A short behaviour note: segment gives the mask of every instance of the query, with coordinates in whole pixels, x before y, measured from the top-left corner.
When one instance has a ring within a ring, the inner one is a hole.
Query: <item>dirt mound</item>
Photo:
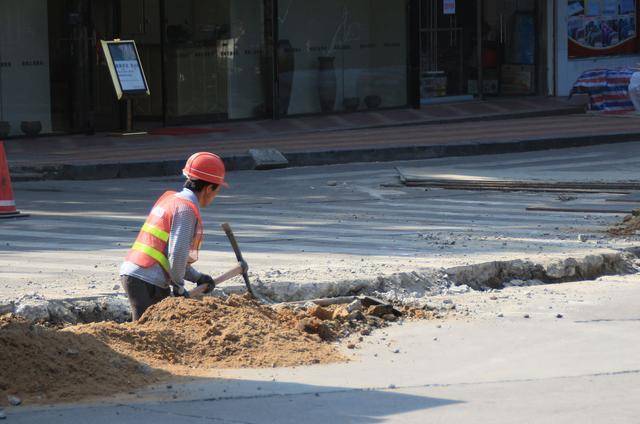
[[[621,223],[615,225],[608,230],[608,234],[615,236],[627,236],[636,234],[637,231],[640,231],[640,210],[636,210],[632,215],[626,215]]]
[[[159,380],[162,375],[150,371],[139,363],[114,351],[104,343],[87,334],[79,334],[47,328],[36,324],[29,324],[23,320],[11,315],[0,316],[0,404],[6,404],[8,394],[15,394],[24,400],[40,402],[69,401],[96,395],[105,396],[144,386]]]
[[[76,326],[68,329],[76,334],[90,335],[102,341],[115,350],[156,367],[171,365],[224,368],[289,366],[334,362],[344,360],[334,347],[325,342],[317,335],[302,331],[291,321],[272,309],[243,296],[232,295],[228,299],[208,298],[201,300],[178,298],[169,298],[149,308],[138,322],[122,324],[110,323],[99,323]]]
[[[427,319],[428,315],[416,315],[409,310],[398,311],[390,305],[368,305],[356,300],[351,303],[324,307],[308,304],[303,306],[283,305],[273,308],[261,304],[246,296],[233,295],[226,299],[209,297],[202,300],[169,298],[149,308],[137,323],[104,322],[72,326],[59,330],[25,322],[13,316],[4,316],[0,320],[0,402],[6,401],[6,394],[15,394],[37,403],[74,400],[95,395],[104,396],[126,391],[165,379],[172,374],[183,375],[199,374],[205,368],[228,368],[294,366],[342,361],[346,360],[329,341],[353,335],[368,335],[375,328],[383,327],[402,316]]]

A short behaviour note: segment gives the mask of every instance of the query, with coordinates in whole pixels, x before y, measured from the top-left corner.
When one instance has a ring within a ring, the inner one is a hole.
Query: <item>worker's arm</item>
[[[203,274],[198,271],[194,268],[191,265],[187,264],[184,279],[195,283],[200,279]]]
[[[199,276],[198,272],[188,265],[188,258],[192,243],[195,231],[197,219],[193,210],[187,205],[180,204],[177,208],[174,214],[167,248],[168,252],[167,258],[169,262],[171,283],[180,295],[184,293],[184,282],[185,278],[191,281],[197,280]]]

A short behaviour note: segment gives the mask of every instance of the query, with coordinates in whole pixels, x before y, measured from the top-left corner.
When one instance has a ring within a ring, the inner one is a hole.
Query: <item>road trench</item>
[[[541,262],[526,259],[520,260],[494,261],[447,268],[423,268],[405,272],[328,282],[298,283],[288,281],[264,283],[258,278],[253,284],[254,290],[272,303],[268,307],[276,308],[288,305],[303,305],[316,302],[321,305],[347,303],[363,296],[372,297],[386,303],[401,307],[408,307],[433,311],[450,310],[448,306],[434,304],[431,300],[432,296],[454,295],[474,290],[480,291],[499,290],[506,287],[551,284],[592,280],[609,275],[623,275],[637,272],[640,268],[640,246],[617,251],[611,250],[601,253],[592,253],[574,257],[562,257]],[[130,306],[125,296],[118,295],[60,299],[50,299],[37,295],[27,295],[15,300],[0,304],[0,314],[13,314],[27,321],[60,326],[108,321],[122,323],[130,320]],[[212,296],[225,299],[230,295],[245,293],[244,285],[238,283],[215,289]]]
[[[261,305],[242,296],[245,288],[239,284],[216,289],[213,296],[203,300],[168,299],[155,307],[141,323],[128,323],[130,311],[127,299],[118,295],[81,298],[50,299],[32,294],[0,305],[0,313],[5,321],[0,323],[0,329],[10,329],[22,344],[26,338],[36,340],[26,356],[31,363],[41,350],[55,359],[63,359],[54,367],[48,366],[46,375],[54,380],[70,374],[69,383],[50,391],[40,378],[31,374],[21,380],[14,376],[1,374],[25,367],[1,366],[0,381],[22,381],[23,386],[0,384],[0,392],[38,403],[70,401],[92,396],[105,396],[168,380],[181,375],[192,375],[202,368],[281,367],[316,364],[347,360],[340,352],[337,342],[363,338],[376,329],[406,318],[430,319],[470,313],[456,308],[455,295],[474,291],[493,291],[515,286],[528,286],[593,280],[606,275],[620,275],[636,273],[640,267],[640,247],[547,259],[543,262],[525,259],[495,261],[445,268],[421,268],[404,272],[329,282],[304,283],[255,280],[254,289],[274,304]],[[90,370],[103,384],[90,384],[86,379],[86,372],[74,365],[96,355],[101,359]],[[126,370],[131,377],[126,382],[109,380],[106,376]],[[80,342],[90,338],[89,350]],[[45,345],[37,340],[42,337],[50,342]],[[0,339],[11,332],[0,332]],[[9,398],[0,395],[0,403]],[[356,344],[349,342],[348,348],[354,348]],[[251,321],[256,316],[263,321]]]

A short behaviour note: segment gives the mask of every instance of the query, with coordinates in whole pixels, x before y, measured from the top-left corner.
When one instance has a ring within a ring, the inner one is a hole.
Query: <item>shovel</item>
[[[228,223],[221,224],[221,226],[228,238],[236,256],[238,263],[238,265],[215,279],[217,285],[234,277],[240,275],[242,275],[248,293],[255,299],[267,304],[272,302],[255,292],[252,287],[248,275],[248,265],[244,260],[236,239]],[[196,297],[202,295],[207,289],[207,285],[197,287],[190,292],[191,297]]]

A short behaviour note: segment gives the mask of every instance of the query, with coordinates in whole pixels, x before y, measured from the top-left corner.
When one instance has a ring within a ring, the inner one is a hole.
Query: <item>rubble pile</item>
[[[11,313],[0,317],[0,400],[5,402],[13,395],[37,403],[75,400],[92,396],[103,396],[127,391],[160,381],[172,375],[195,374],[209,368],[277,367],[337,362],[347,360],[332,342],[356,335],[361,340],[375,329],[383,327],[404,317],[426,319],[437,316],[430,308],[405,306],[396,307],[366,296],[352,299],[346,303],[322,306],[312,302],[271,306],[264,305],[246,295],[231,295],[226,298],[208,297],[202,300],[179,298],[168,298],[149,308],[136,323],[102,322],[67,326],[63,328],[28,321]]]
[[[428,306],[430,297],[444,295],[463,293],[471,289],[465,285],[457,286],[450,279],[445,270],[431,270],[425,269],[420,272],[407,272],[378,277],[378,285],[372,290],[368,290],[372,296],[397,305],[402,305],[408,307],[421,309]]]
[[[28,322],[11,314],[0,316],[0,404],[6,404],[9,400],[14,404],[27,400],[38,402],[69,401],[97,395],[103,396],[118,393],[147,385],[158,381],[163,375],[159,372],[150,373],[138,362],[113,350],[104,343],[89,335],[57,330]]]
[[[292,366],[340,361],[344,359],[331,344],[325,343],[318,334],[303,331],[288,318],[246,296],[232,295],[225,299],[210,297],[200,300],[177,298],[169,298],[149,308],[137,322],[120,324],[111,322],[95,323],[71,327],[67,330],[77,334],[90,335],[110,346],[114,350],[155,367],[165,368],[169,365],[176,365],[201,368],[230,368]]]
[[[640,209],[634,210],[632,214],[624,217],[622,222],[617,224],[610,228],[609,227],[608,233],[613,236],[628,236],[637,234],[640,229]]]
[[[303,305],[282,304],[277,306],[276,311],[294,326],[301,330],[311,334],[315,334],[323,340],[329,341],[346,338],[352,335],[368,335],[377,328],[383,328],[394,322],[404,318],[415,319],[430,319],[436,317],[437,313],[431,310],[407,306],[400,306],[399,309],[390,304],[379,304],[371,302],[371,298],[363,297],[355,299],[349,303],[321,306],[309,301]]]
[[[303,331],[314,334],[325,340],[333,340],[346,337],[353,333],[366,329],[380,328],[386,326],[386,321],[382,313],[371,313],[363,307],[361,301],[355,300],[352,304],[320,306],[310,302],[303,307],[295,307],[284,305],[278,308],[278,313],[282,316],[288,318],[292,324]],[[395,321],[396,317],[393,313],[393,308],[389,306],[387,319]]]

